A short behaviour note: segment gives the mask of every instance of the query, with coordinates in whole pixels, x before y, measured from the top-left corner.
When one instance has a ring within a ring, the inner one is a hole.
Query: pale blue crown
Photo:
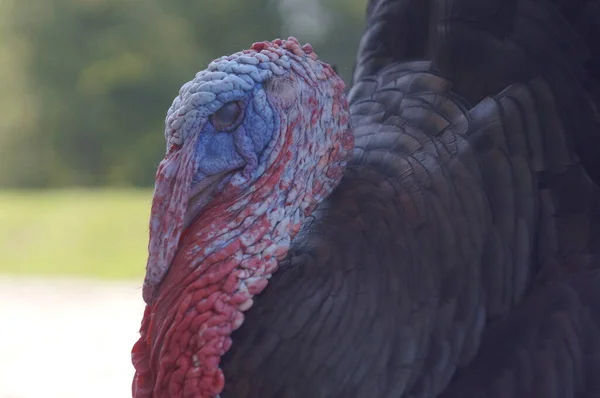
[[[268,51],[271,57],[259,52],[250,53],[246,52],[239,52],[229,56],[219,58],[209,64],[206,69],[197,73],[194,79],[184,84],[167,113],[165,135],[168,149],[171,144],[182,145],[185,141],[204,119],[215,112],[225,103],[243,98],[258,84],[262,83],[274,76],[280,76],[290,69],[293,62],[302,60],[293,54],[278,54],[273,51]]]

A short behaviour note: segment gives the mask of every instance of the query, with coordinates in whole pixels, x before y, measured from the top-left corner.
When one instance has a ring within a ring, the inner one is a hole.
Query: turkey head
[[[133,383],[133,397],[216,397],[223,390],[225,378],[219,367],[220,358],[231,346],[231,334],[244,320],[243,312],[252,306],[254,297],[265,288],[269,278],[287,252],[291,241],[312,209],[329,194],[340,181],[353,141],[343,83],[330,66],[319,61],[309,45],[301,46],[295,38],[254,44],[250,49],[217,59],[183,87],[167,113],[165,135],[168,151],[157,172],[150,222],[149,254],[143,290],[146,306],[139,338],[131,353],[136,372]]]

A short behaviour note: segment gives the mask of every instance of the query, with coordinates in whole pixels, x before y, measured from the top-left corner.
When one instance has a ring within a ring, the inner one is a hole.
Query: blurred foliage
[[[67,275],[111,279],[143,278],[147,254],[148,224],[152,192],[148,190],[118,189],[105,190],[87,189],[83,190],[63,190],[16,192],[0,192],[0,268],[0,274],[7,273],[18,274]]]
[[[358,41],[361,35],[366,0],[115,0],[1,0],[0,5],[0,110],[0,187],[121,186],[147,186],[152,184],[156,166],[162,157],[164,148],[163,133],[164,115],[181,85],[216,57],[246,48],[253,42],[294,35],[302,42],[310,41],[322,60],[338,65],[338,70],[348,83],[351,74]]]

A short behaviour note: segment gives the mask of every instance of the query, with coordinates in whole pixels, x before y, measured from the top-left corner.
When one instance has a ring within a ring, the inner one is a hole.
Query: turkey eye
[[[243,109],[242,104],[238,101],[235,101],[224,104],[217,112],[215,112],[211,117],[212,122],[216,129],[222,131],[229,131],[233,129],[238,126],[241,119],[243,113]]]

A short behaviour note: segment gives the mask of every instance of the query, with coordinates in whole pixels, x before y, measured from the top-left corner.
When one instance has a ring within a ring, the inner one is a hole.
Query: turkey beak
[[[186,229],[197,219],[203,209],[211,200],[219,185],[231,172],[224,172],[209,176],[194,184],[190,188],[188,205],[184,217],[184,224],[183,228]]]
[[[160,284],[167,273],[179,247],[180,238],[186,226],[184,220],[188,207],[190,187],[196,167],[195,150],[197,135],[193,135],[186,140],[181,147],[172,146],[158,168],[155,180],[155,187],[151,211],[149,231],[150,231],[148,250],[149,254],[146,269],[146,273],[142,293],[144,300],[147,304],[153,303],[157,296]]]

